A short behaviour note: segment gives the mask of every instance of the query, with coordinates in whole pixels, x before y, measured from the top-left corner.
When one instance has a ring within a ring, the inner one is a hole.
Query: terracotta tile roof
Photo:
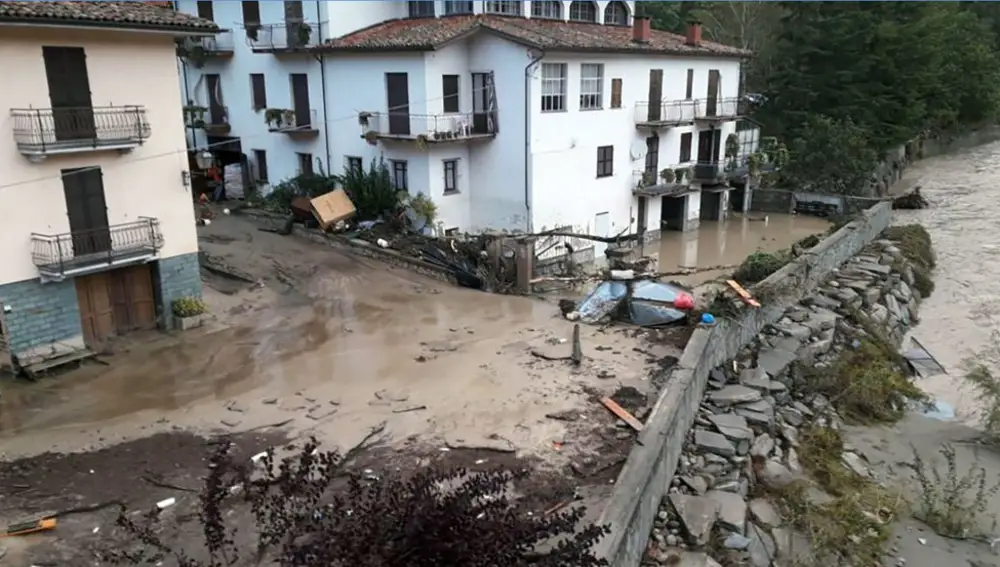
[[[697,47],[686,45],[684,36],[653,30],[650,43],[639,43],[632,41],[632,27],[488,15],[427,18],[390,20],[329,41],[318,49],[323,51],[408,50],[433,50],[449,42],[481,30],[491,32],[522,44],[547,50],[663,54],[735,57],[749,56],[750,52],[738,48],[706,41]]]
[[[219,31],[219,26],[214,22],[172,10],[153,2],[129,1],[73,1],[5,1],[0,2],[0,23],[28,23],[42,25],[71,25],[113,27],[131,29],[149,29],[200,32]]]

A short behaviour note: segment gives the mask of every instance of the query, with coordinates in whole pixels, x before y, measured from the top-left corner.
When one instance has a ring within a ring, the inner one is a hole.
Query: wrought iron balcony
[[[293,138],[307,138],[317,136],[322,125],[319,119],[316,109],[307,109],[303,110],[293,109],[266,109],[265,118],[269,131],[283,133]]]
[[[689,164],[675,164],[658,172],[634,171],[638,183],[632,193],[637,196],[654,197],[673,196],[683,194],[691,190],[691,186],[694,176],[694,168]]]
[[[234,44],[232,31],[227,30],[210,37],[188,37],[178,41],[177,55],[187,60],[196,66],[200,66],[208,58],[231,58],[234,53]]]
[[[155,258],[163,244],[163,240],[158,219],[142,217],[137,221],[101,228],[51,235],[32,233],[32,259],[44,281],[61,281],[66,277],[88,274],[125,265],[143,262]]]
[[[289,21],[281,24],[260,24],[248,23],[244,25],[247,37],[247,42],[253,52],[260,53],[278,53],[299,51],[318,46],[319,35],[317,25],[306,21]]]
[[[739,97],[721,97],[714,99],[698,99],[696,106],[697,112],[696,119],[700,121],[715,121],[719,122],[726,121],[735,120],[748,114],[749,105],[747,101]]]
[[[776,146],[776,142],[774,138],[765,137],[762,141],[760,134],[760,129],[755,127],[741,129],[739,127],[734,134],[737,141],[735,155],[731,154],[728,148],[724,166],[725,173],[732,180],[744,180],[750,173],[751,160],[756,159],[759,173],[769,173],[775,171],[777,167],[775,156]]]
[[[361,113],[359,120],[365,130],[364,137],[372,144],[378,139],[386,139],[406,141],[416,141],[422,143],[436,143],[493,138],[498,132],[497,123],[498,119],[497,110],[487,112],[479,112],[432,114],[388,113]]]
[[[682,100],[680,101],[640,101],[635,104],[635,119],[637,127],[658,128],[693,124],[697,115],[697,101],[691,100]]]
[[[23,155],[43,158],[49,155],[114,149],[121,150],[130,150],[142,144],[151,135],[151,128],[147,119],[145,107],[140,106],[120,106],[116,107],[83,107],[67,108],[11,109],[14,139],[18,149]]]

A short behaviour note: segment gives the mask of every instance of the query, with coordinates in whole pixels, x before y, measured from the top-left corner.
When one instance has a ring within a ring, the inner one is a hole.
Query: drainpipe
[[[183,103],[186,107],[191,99],[188,78],[188,70],[186,62],[182,58],[178,58],[178,60],[181,64],[182,70],[182,82],[184,90],[184,99]],[[196,130],[192,123],[192,125],[186,127],[185,129],[190,129],[191,133],[192,146],[198,146],[197,145],[197,141]],[[192,148],[197,151],[197,147]]]
[[[321,78],[321,90],[323,114],[325,153],[327,158],[327,173],[332,175],[332,159],[330,145],[329,123],[327,111],[327,86],[325,78],[325,56],[321,51],[317,57],[320,64]],[[316,0],[317,18],[317,31],[319,44],[323,43],[323,35],[322,31],[323,25],[323,20],[321,10],[322,0]]]
[[[524,201],[526,212],[526,230],[529,234],[533,232],[533,225],[531,199],[532,198],[531,183],[531,135],[530,122],[532,104],[531,91],[531,70],[545,55],[545,50],[539,50],[537,54],[527,65],[524,70],[525,80],[524,86],[525,92],[524,126],[525,136],[524,159]]]

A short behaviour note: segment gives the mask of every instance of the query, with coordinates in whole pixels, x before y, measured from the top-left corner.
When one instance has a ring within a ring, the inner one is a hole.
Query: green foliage
[[[171,307],[173,314],[177,317],[184,318],[196,316],[203,314],[207,311],[207,306],[201,298],[195,297],[183,297],[177,299],[172,302]]]
[[[399,210],[400,206],[400,198],[397,190],[393,185],[389,168],[383,158],[371,161],[367,170],[363,169],[354,170],[346,167],[341,175],[335,177],[353,202],[357,210],[359,220],[370,220],[385,219]]]
[[[931,274],[936,264],[936,257],[929,233],[922,225],[916,224],[890,227],[886,231],[886,237],[896,243],[905,258],[909,261],[914,277],[914,286],[923,298],[929,297],[934,289],[934,284]]]
[[[760,282],[783,267],[791,259],[787,251],[769,252],[762,252],[758,251],[748,256],[740,265],[733,274],[733,278],[739,282],[745,284]]]
[[[427,224],[432,224],[436,218],[437,214],[437,207],[431,198],[424,194],[420,193],[409,198],[408,204],[418,216],[426,220]]]
[[[919,500],[915,516],[941,535],[956,539],[965,539],[985,534],[980,524],[982,519],[991,518],[994,529],[997,521],[988,511],[988,507],[1000,488],[1000,482],[988,483],[986,469],[977,465],[971,466],[964,475],[959,475],[955,449],[946,443],[940,450],[945,462],[944,475],[939,471],[936,465],[926,463],[914,447],[914,461],[910,466],[915,475],[919,490]]]
[[[278,213],[287,213],[291,211],[291,204],[294,198],[301,196],[312,198],[328,193],[336,188],[337,177],[327,175],[322,174],[304,174],[284,181],[273,187],[271,192],[262,200],[261,207],[265,210]]]
[[[840,120],[821,115],[811,115],[806,117],[804,122],[791,142],[791,152],[796,158],[782,167],[780,174],[785,181],[793,186],[807,188],[812,191],[847,195],[860,193],[866,185],[878,155],[869,145],[866,131],[849,119]]]
[[[973,363],[966,373],[965,380],[974,389],[977,399],[980,403],[979,418],[987,437],[993,442],[1000,441],[1000,381],[983,363]]]

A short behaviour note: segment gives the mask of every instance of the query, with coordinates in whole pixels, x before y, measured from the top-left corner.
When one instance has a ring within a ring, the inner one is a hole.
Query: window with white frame
[[[531,7],[532,17],[554,19],[562,19],[562,1],[556,0],[537,0],[531,2]]]
[[[473,14],[474,11],[473,6],[473,0],[446,0],[444,3],[444,15]]]
[[[581,64],[580,105],[580,109],[584,110],[601,109],[603,102],[603,64],[586,64]]]
[[[542,73],[542,84],[541,111],[546,112],[566,111],[567,77],[567,64],[563,63],[543,63],[541,71]]]
[[[484,8],[484,12],[493,14],[512,15],[519,16],[523,14],[522,7],[522,2],[519,0],[486,0]]]
[[[595,2],[587,0],[576,0],[571,3],[569,9],[569,20],[580,22],[597,22],[597,7]]]
[[[457,180],[458,172],[457,168],[458,164],[458,159],[449,159],[447,160],[443,160],[444,184],[444,188],[443,193],[446,195],[458,193],[458,185]]]
[[[406,160],[390,160],[392,175],[393,188],[402,191],[408,191],[408,165]]]
[[[626,3],[618,0],[613,0],[605,7],[604,16],[604,25],[613,25],[628,26],[629,11]]]

